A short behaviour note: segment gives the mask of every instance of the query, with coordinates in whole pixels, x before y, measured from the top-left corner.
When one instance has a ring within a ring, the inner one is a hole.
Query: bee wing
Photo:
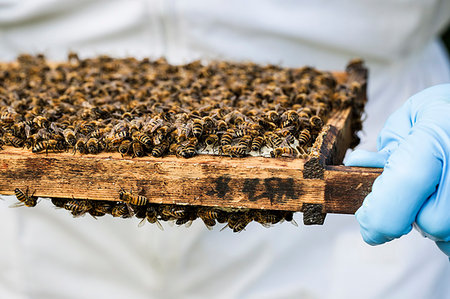
[[[83,216],[89,211],[83,211],[79,212],[71,211],[71,212],[73,216],[73,218],[78,218]]]
[[[229,227],[228,223],[219,231],[223,231],[226,227]]]
[[[193,221],[191,220],[189,220],[189,221],[185,223],[185,227],[188,228],[192,225]]]
[[[209,230],[213,230],[213,226],[209,225],[208,225],[205,223],[206,228]],[[223,227],[222,230],[224,229]]]
[[[260,223],[263,227],[268,228],[272,227],[274,225],[270,223]]]
[[[27,138],[31,137],[30,136],[31,128],[29,125],[25,125],[25,133]]]
[[[151,128],[150,132],[153,133],[163,125],[164,121],[163,119],[159,119],[155,120],[155,125],[151,127]]]
[[[50,127],[54,132],[58,134],[63,132],[64,131],[60,128],[58,126],[55,122],[52,122],[50,125]]]
[[[15,203],[9,206],[11,208],[15,208],[24,206],[26,204],[23,202],[19,202]]]
[[[143,227],[144,226],[146,222],[146,218],[144,218],[139,222],[138,227]]]
[[[129,203],[126,203],[127,208],[130,216],[131,217],[135,215],[135,213],[132,207]]]
[[[158,219],[155,223],[157,224],[158,228],[162,231],[164,231],[164,229],[162,225]]]
[[[292,219],[290,222],[291,224],[297,227],[298,227],[298,223],[294,220],[296,219]]]

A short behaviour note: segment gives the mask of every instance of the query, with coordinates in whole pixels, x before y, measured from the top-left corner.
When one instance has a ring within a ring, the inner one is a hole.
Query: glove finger
[[[348,157],[344,163],[346,166],[367,167],[374,167],[383,168],[389,156],[389,153],[385,151],[376,152],[372,152],[363,150],[354,150]]]
[[[446,254],[450,259],[450,242],[447,242],[440,241],[436,242],[436,244],[440,250]]]
[[[411,106],[410,101],[405,102],[400,108],[390,115],[379,134],[377,140],[377,147],[378,151],[384,150],[388,153],[393,152],[397,148],[397,144],[405,138],[407,137],[412,127],[411,114]]]
[[[443,172],[440,179],[438,188],[423,205],[418,214],[416,220],[416,226],[423,235],[435,241],[450,241],[450,210],[449,212],[450,204],[450,181],[446,172]]]
[[[373,185],[372,191],[366,198],[361,208],[357,211],[356,216],[361,228],[361,234],[366,242],[373,245],[383,243],[399,237],[407,233],[411,230],[417,214],[425,201],[435,190],[440,178],[442,169],[442,163],[434,154],[434,143],[425,141],[430,140],[430,134],[424,129],[416,126],[390,157],[381,176],[376,179]]]

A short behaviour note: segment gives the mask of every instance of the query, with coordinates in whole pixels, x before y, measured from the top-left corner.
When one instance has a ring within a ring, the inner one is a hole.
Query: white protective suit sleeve
[[[328,215],[324,226],[298,228],[286,223],[267,229],[252,223],[243,233],[208,231],[198,220],[189,229],[166,226],[163,232],[149,225],[139,229],[135,220],[119,220],[106,217],[96,220],[90,218],[72,219],[64,210],[54,210],[49,202],[44,200],[34,209],[7,209],[13,198],[0,202],[0,271],[0,298],[176,298],[446,298],[450,292],[450,266],[436,247],[416,233],[378,248],[368,247],[361,239],[357,222],[353,217]],[[21,52],[43,52],[52,60],[62,60],[69,50],[77,51],[83,56],[99,54],[146,56],[167,56],[171,62],[183,62],[198,58],[250,60],[260,63],[280,63],[287,66],[313,65],[325,69],[342,69],[350,58],[359,56],[365,59],[370,69],[368,110],[361,147],[374,150],[376,136],[385,119],[412,94],[431,85],[450,81],[448,58],[436,39],[436,35],[448,22],[450,14],[450,1],[395,0],[391,1],[360,0],[320,1],[175,1],[171,0],[149,1],[58,1],[54,0],[28,1],[0,1],[0,60],[11,60]]]

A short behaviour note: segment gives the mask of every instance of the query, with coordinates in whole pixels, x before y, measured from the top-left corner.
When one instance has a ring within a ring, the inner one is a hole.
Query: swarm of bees
[[[135,217],[141,220],[138,226],[141,227],[147,222],[155,224],[163,231],[163,227],[160,221],[165,221],[174,223],[179,226],[184,225],[189,228],[193,221],[199,218],[203,221],[206,227],[211,230],[217,223],[221,224],[225,224],[221,230],[223,230],[228,227],[234,232],[242,232],[250,222],[255,221],[266,227],[285,221],[288,221],[297,226],[297,224],[293,218],[293,212],[286,211],[266,210],[238,209],[228,210],[216,207],[196,206],[186,206],[166,204],[159,204],[149,203],[146,197],[122,189],[118,192],[120,201],[105,201],[97,200],[57,198],[51,198],[51,202],[55,207],[67,210],[75,217],[79,217],[89,214],[95,218],[102,217],[109,213],[112,217],[129,218]],[[32,207],[36,206],[38,199],[34,193],[30,194],[28,187],[25,192],[16,187],[15,192],[18,202],[10,206],[17,207],[23,206]]]
[[[355,96],[362,87],[356,82],[344,85],[338,83],[331,73],[319,71],[311,67],[295,68],[283,68],[272,65],[262,66],[251,63],[212,62],[206,65],[198,61],[183,65],[171,65],[163,59],[156,60],[127,58],[117,59],[106,56],[82,60],[74,53],[70,53],[66,62],[53,65],[48,63],[43,55],[20,55],[15,63],[0,65],[0,145],[29,148],[34,153],[69,151],[82,154],[96,154],[102,152],[118,152],[123,156],[140,157],[148,155],[159,157],[169,154],[184,158],[189,158],[201,153],[238,157],[263,155],[269,157],[307,157],[314,141],[333,109],[342,109],[355,104]]]

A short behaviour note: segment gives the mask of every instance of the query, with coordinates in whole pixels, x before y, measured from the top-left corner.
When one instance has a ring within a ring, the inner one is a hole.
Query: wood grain
[[[28,151],[7,146],[0,153],[0,194],[14,194],[14,188],[30,188],[39,197],[72,197],[97,200],[118,200],[118,193],[121,187],[148,197],[150,202],[214,206],[230,208],[245,208],[301,211],[304,203],[323,205],[323,213],[354,213],[368,193],[375,178],[381,173],[381,169],[372,169],[336,166],[327,166],[323,179],[303,179],[301,174],[304,160],[298,159],[275,159],[258,157],[232,158],[213,156],[199,156],[185,160],[170,156],[163,158],[146,157],[137,159],[126,159],[115,153],[104,153],[97,155],[74,155],[66,153],[33,154]]]
[[[275,159],[258,157],[232,158],[213,156],[197,156],[191,159],[181,159],[170,156],[162,158],[147,157],[136,159],[123,158],[117,153],[93,155],[74,155],[66,153],[33,154],[27,151],[7,146],[0,154],[0,194],[12,194],[15,187],[24,188],[29,187],[32,191],[36,190],[35,196],[91,199],[96,200],[118,200],[118,193],[121,187],[147,197],[150,202],[232,207],[237,208],[252,208],[300,211],[302,202],[322,202],[324,197],[324,181],[310,182],[301,179],[301,171],[303,167],[303,159]]]
[[[325,200],[324,211],[328,213],[354,214],[361,205],[364,199],[371,191],[372,185],[375,179],[381,174],[383,169],[377,168],[366,168],[337,166],[327,166],[325,173]]]

